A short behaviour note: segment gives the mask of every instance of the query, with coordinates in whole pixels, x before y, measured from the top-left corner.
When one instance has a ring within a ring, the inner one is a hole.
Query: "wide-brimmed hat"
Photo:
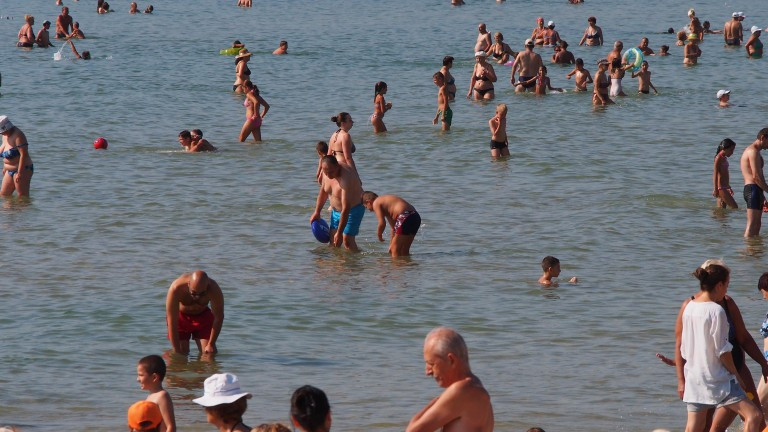
[[[251,393],[241,391],[239,381],[236,375],[229,373],[224,373],[220,374],[215,374],[206,379],[204,383],[204,395],[192,401],[206,407],[210,407],[234,402],[243,397],[252,398]]]
[[[0,133],[4,133],[12,129],[14,126],[8,118],[9,117],[2,115],[4,116],[0,116]]]
[[[237,54],[236,58],[240,58],[249,57],[253,54],[250,52],[245,48],[244,48],[240,50],[241,51]]]
[[[750,30],[752,32],[750,33],[760,32],[762,31],[760,27],[756,26],[752,26]]]
[[[157,427],[163,420],[159,407],[156,403],[144,400],[136,402],[128,409],[127,418],[129,427],[136,430],[143,430]]]

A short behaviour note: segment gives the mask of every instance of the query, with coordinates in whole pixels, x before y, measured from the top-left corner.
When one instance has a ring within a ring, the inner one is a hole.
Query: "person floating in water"
[[[543,273],[538,280],[539,284],[547,286],[557,286],[557,281],[555,279],[559,276],[561,272],[559,259],[552,256],[547,256],[542,261],[541,265]],[[568,281],[571,283],[578,283],[578,277],[573,277]]]

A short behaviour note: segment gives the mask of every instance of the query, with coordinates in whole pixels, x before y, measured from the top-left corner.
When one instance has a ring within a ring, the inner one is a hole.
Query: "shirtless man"
[[[522,93],[529,89],[532,90],[535,88],[535,83],[524,85],[520,82],[527,82],[536,76],[540,68],[543,64],[540,55],[534,52],[534,43],[532,39],[525,40],[525,51],[518,53],[511,74],[511,82],[515,87],[515,93]],[[515,82],[515,73],[519,68],[519,82]]]
[[[68,7],[63,7],[62,12],[57,19],[56,24],[56,38],[67,38],[71,31],[72,27],[73,20],[69,13]]]
[[[355,239],[365,212],[365,208],[362,203],[362,196],[363,192],[360,179],[355,169],[338,162],[335,156],[327,155],[321,159],[321,165],[323,176],[316,203],[316,208],[310,219],[310,224],[320,218],[321,211],[329,197],[331,203],[330,246],[340,247],[343,242],[345,248],[352,251],[359,251]]]
[[[189,354],[189,338],[193,337],[201,353],[206,354],[212,354],[218,352],[215,343],[220,333],[224,318],[224,305],[223,294],[218,284],[203,271],[197,270],[182,275],[171,284],[166,298],[166,320],[168,328],[168,338],[171,342],[174,352],[185,355]]]
[[[726,22],[723,30],[724,40],[726,45],[735,46],[739,46],[743,38],[743,31],[739,12],[734,12],[732,15],[732,20]]]
[[[474,52],[481,51],[487,51],[492,44],[491,37],[490,33],[488,32],[484,23],[479,23],[478,30],[479,34],[474,48]]]
[[[763,210],[763,205],[765,201],[764,193],[768,188],[765,181],[763,170],[764,161],[759,152],[768,148],[768,128],[762,128],[757,135],[757,139],[744,150],[740,160],[740,167],[745,184],[744,189],[744,198],[747,204],[747,223],[744,237],[750,237],[759,235]]]
[[[576,76],[575,81],[576,87],[575,91],[587,91],[587,84],[593,82],[590,72],[583,68],[583,59],[579,58],[576,61],[576,67],[570,72],[566,76],[567,79],[569,79],[574,75]]]
[[[450,100],[445,79],[445,77],[442,72],[436,72],[433,76],[433,83],[438,87],[437,110],[436,114],[433,120],[433,124],[437,124],[439,119],[441,122],[441,129],[444,131],[449,131],[452,123],[452,111],[449,104]]]
[[[611,64],[614,58],[622,58],[622,56],[621,52],[623,48],[623,44],[621,41],[617,41],[614,43],[614,47],[613,49],[606,58],[609,64]]]
[[[391,228],[391,237],[389,251],[392,257],[408,256],[410,247],[421,225],[421,219],[419,214],[413,206],[403,199],[395,195],[387,195],[379,196],[373,192],[365,191],[362,197],[364,207],[370,211],[375,212],[378,220],[377,233],[378,241],[384,242],[383,233],[388,221]]]
[[[426,375],[433,377],[439,386],[445,389],[442,394],[431,401],[410,420],[406,432],[433,432],[439,430],[446,432],[492,432],[494,425],[493,411],[490,396],[479,379],[470,370],[468,350],[463,338],[454,329],[439,327],[432,330],[425,339],[423,351]]]
[[[567,50],[568,44],[566,41],[562,40],[560,42],[560,46],[554,46],[554,53],[552,57],[552,62],[559,64],[571,64],[575,63],[575,59],[573,53]]]
[[[41,48],[53,47],[50,41],[49,30],[51,24],[48,20],[44,21],[41,29],[38,33],[36,39],[37,46]]]
[[[649,44],[649,40],[647,37],[643,37],[640,44],[637,48],[642,52],[644,56],[649,56],[654,55],[654,51],[648,46]]]

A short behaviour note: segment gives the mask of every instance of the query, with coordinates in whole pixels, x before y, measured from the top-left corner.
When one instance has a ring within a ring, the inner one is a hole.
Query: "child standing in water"
[[[452,111],[449,105],[449,97],[446,89],[446,85],[444,75],[440,72],[436,72],[433,76],[433,81],[439,89],[437,103],[437,112],[433,120],[433,124],[437,124],[439,117],[441,122],[443,131],[449,131],[452,121]]]
[[[729,167],[728,158],[734,153],[735,147],[735,142],[728,138],[726,138],[719,144],[714,161],[713,178],[714,189],[712,195],[717,198],[717,204],[719,208],[728,208],[737,209],[738,206],[733,197],[733,191],[729,183]]]
[[[497,158],[501,156],[509,156],[508,144],[508,140],[506,132],[506,117],[508,110],[506,104],[501,103],[497,105],[495,116],[489,120],[489,125],[492,135],[490,143],[491,155],[493,158]]]
[[[319,157],[318,162],[318,166],[316,174],[316,179],[319,184],[322,184],[322,158],[328,154],[328,144],[324,141],[318,141],[316,147],[316,151]]]
[[[574,75],[576,76],[575,81],[576,87],[575,91],[587,91],[587,83],[593,83],[592,77],[589,71],[583,68],[584,63],[582,59],[578,58],[576,61],[576,67],[570,72],[566,76],[567,79],[569,79]]]
[[[648,69],[649,65],[647,61],[643,61],[641,65],[641,70],[637,72],[632,72],[632,78],[638,78],[638,93],[645,94],[649,94],[649,87],[653,89],[656,95],[658,93],[657,89],[652,84],[650,79],[651,73]]]
[[[623,91],[622,84],[622,80],[625,75],[626,70],[632,67],[630,65],[623,66],[621,62],[621,58],[617,57],[612,60],[611,65],[610,77],[611,81],[610,93],[608,94],[612,97],[621,96],[627,96]]]
[[[547,76],[547,70],[546,66],[541,65],[539,69],[538,74],[534,77],[528,80],[518,82],[524,86],[529,85],[535,82],[535,89],[534,93],[538,95],[546,95],[546,90],[548,89],[554,91],[562,92],[564,90],[561,88],[555,88],[551,86],[550,80]]]
[[[371,123],[373,126],[375,133],[387,132],[386,127],[383,122],[384,113],[392,108],[392,104],[385,102],[384,96],[387,92],[387,84],[382,81],[375,83],[374,112],[370,118]]]
[[[164,360],[159,355],[150,355],[140,359],[137,365],[137,381],[142,389],[150,392],[146,400],[150,402],[156,403],[159,407],[162,418],[162,422],[158,431],[171,432],[176,432],[175,418],[172,399],[168,392],[163,388],[162,383],[166,373],[166,366]]]

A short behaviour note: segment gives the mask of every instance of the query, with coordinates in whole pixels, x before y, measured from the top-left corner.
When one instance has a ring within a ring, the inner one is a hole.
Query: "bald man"
[[[444,432],[470,431],[477,432],[492,432],[494,425],[493,411],[489,395],[478,378],[471,372],[467,347],[462,337],[451,328],[439,327],[432,330],[427,336],[424,343],[424,358],[426,366],[426,375],[433,377],[440,387],[445,389],[442,394],[431,401],[411,419],[406,432],[432,432],[440,429]]]
[[[172,283],[168,291],[166,302],[166,318],[168,329],[168,337],[175,353],[189,354],[189,339],[193,337],[201,353],[206,354],[216,353],[217,349],[215,343],[220,333],[224,318],[224,307],[223,294],[218,284],[203,271],[197,270],[190,273],[183,274]]]

